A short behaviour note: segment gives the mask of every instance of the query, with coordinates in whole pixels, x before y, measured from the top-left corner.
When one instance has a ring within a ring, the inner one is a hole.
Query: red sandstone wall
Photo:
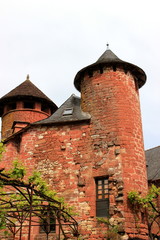
[[[2,139],[9,137],[11,135],[13,130],[11,129],[14,121],[22,121],[32,123],[46,118],[50,115],[47,113],[35,110],[24,110],[17,109],[19,110],[14,110],[10,111],[3,115],[2,120]]]
[[[109,185],[110,193],[110,212],[116,218],[111,220],[122,222],[121,226],[123,227],[125,220],[123,214],[124,208],[120,194],[123,188],[123,182],[121,178],[119,178],[121,170],[121,156],[119,153],[120,147],[115,145],[109,146],[105,145],[106,151],[102,152],[106,141],[103,137],[98,143],[96,135],[97,134],[91,133],[90,125],[75,125],[54,127],[35,129],[30,130],[24,134],[20,143],[20,151],[16,154],[19,147],[12,142],[8,144],[4,159],[2,163],[4,167],[10,166],[11,160],[16,157],[22,160],[25,164],[29,172],[34,169],[40,171],[54,189],[71,205],[78,214],[76,218],[80,226],[80,232],[84,239],[90,239],[94,240],[99,239],[103,239],[106,233],[106,229],[98,224],[95,214],[95,184],[94,177],[99,176],[108,175],[110,181]],[[39,239],[37,234],[32,234],[34,240],[34,236]]]
[[[78,214],[76,218],[80,226],[80,232],[83,236],[83,239],[102,239],[106,232],[106,228],[99,227],[95,214],[95,205],[96,201],[95,196],[95,184],[94,177],[111,174],[110,190],[111,196],[110,194],[111,210],[116,203],[115,200],[118,195],[118,191],[115,186],[115,182],[112,180],[113,170],[114,168],[118,170],[117,162],[115,160],[115,150],[117,149],[114,145],[108,149],[105,156],[102,156],[101,152],[97,149],[97,145],[92,144],[94,141],[95,135],[94,133],[90,139],[90,125],[81,124],[83,125],[76,125],[53,127],[48,128],[43,127],[34,131],[34,129],[28,132],[23,134],[22,140],[20,144],[20,152],[16,154],[17,146],[11,142],[8,144],[4,159],[1,165],[6,167],[11,164],[12,153],[24,162],[29,172],[34,169],[41,171],[43,175],[54,189],[71,205]],[[110,162],[106,162],[106,157],[110,158]],[[118,184],[119,188],[121,183],[120,181]]]
[[[93,73],[93,77],[85,76],[81,83],[82,105],[82,110],[90,113],[92,117],[91,127],[91,132],[95,133],[94,143],[99,142],[102,147],[98,149],[102,156],[105,156],[107,151],[107,147],[114,146],[118,147],[118,159],[115,157],[114,159],[117,169],[114,168],[114,178],[124,183],[123,195],[121,204],[122,214],[125,219],[125,230],[130,236],[134,236],[134,233],[145,238],[146,231],[146,224],[142,223],[140,217],[140,229],[141,233],[138,233],[136,226],[135,219],[127,204],[127,193],[132,190],[136,190],[142,192],[144,195],[147,191],[147,185],[146,166],[144,152],[142,129],[140,108],[138,91],[133,76],[128,72],[126,75],[123,70],[119,69],[115,71],[107,67],[101,75],[98,71]],[[110,158],[106,157],[106,162],[111,162]]]

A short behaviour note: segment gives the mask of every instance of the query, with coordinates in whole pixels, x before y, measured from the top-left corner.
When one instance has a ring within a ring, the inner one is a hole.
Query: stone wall
[[[50,115],[44,112],[32,109],[27,110],[25,109],[19,109],[17,110],[12,110],[6,113],[2,116],[2,139],[6,139],[7,138],[13,134],[13,131],[12,126],[14,121],[19,121],[31,123],[47,118]]]

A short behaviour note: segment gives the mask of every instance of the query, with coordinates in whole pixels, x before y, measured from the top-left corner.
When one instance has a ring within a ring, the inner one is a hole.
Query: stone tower
[[[14,133],[20,130],[29,124],[46,118],[50,116],[57,108],[57,106],[41,91],[29,80],[29,76],[28,74],[26,81],[25,81],[7,94],[0,99],[0,115],[2,118],[2,139],[6,139]]]
[[[107,49],[97,62],[84,68],[77,73],[74,82],[75,86],[81,93],[81,105],[82,111],[87,112],[91,115],[91,123],[92,145],[94,149],[91,156],[93,162],[97,162],[97,166],[105,162],[107,170],[100,174],[108,177],[110,201],[109,214],[112,218],[113,222],[118,216],[123,221],[124,218],[124,231],[132,237],[133,232],[137,234],[137,229],[135,229],[135,222],[134,217],[128,206],[127,199],[127,195],[129,191],[136,190],[144,194],[147,192],[147,187],[146,164],[145,160],[142,129],[139,96],[139,90],[144,84],[146,80],[146,76],[143,70],[136,66],[127,62],[123,61],[116,56],[111,50]],[[140,235],[146,233],[146,225],[143,214],[138,218],[141,225]],[[105,198],[105,195],[99,197]],[[99,156],[101,156],[101,160],[100,162]]]

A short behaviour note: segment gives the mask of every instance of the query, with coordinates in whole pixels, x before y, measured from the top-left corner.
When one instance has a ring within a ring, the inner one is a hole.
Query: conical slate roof
[[[82,79],[86,72],[87,73],[91,74],[94,70],[102,69],[103,66],[113,67],[114,68],[118,67],[124,69],[125,72],[130,71],[137,79],[139,88],[143,86],[145,84],[146,80],[146,75],[144,71],[142,69],[135,65],[124,61],[120,59],[109,49],[107,49],[100,57],[96,62],[80,70],[75,77],[74,82],[76,89],[80,91],[81,79],[82,81]]]
[[[39,101],[47,103],[52,109],[56,110],[57,108],[57,106],[53,103],[51,99],[50,99],[39,89],[29,80],[29,76],[27,76],[27,78],[25,81],[15,88],[1,98],[0,99],[0,109],[6,103],[12,102],[13,101],[22,99],[29,100],[39,100]]]
[[[105,61],[110,62],[116,62],[114,61],[124,62],[118,58],[110,49],[107,49],[100,57],[97,61],[97,63],[107,62]]]

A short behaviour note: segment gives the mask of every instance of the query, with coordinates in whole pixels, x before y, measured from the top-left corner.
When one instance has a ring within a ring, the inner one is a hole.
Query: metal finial
[[[107,51],[109,48],[109,43],[107,43],[106,45],[107,47]]]
[[[29,80],[29,74],[27,74],[26,80]]]

